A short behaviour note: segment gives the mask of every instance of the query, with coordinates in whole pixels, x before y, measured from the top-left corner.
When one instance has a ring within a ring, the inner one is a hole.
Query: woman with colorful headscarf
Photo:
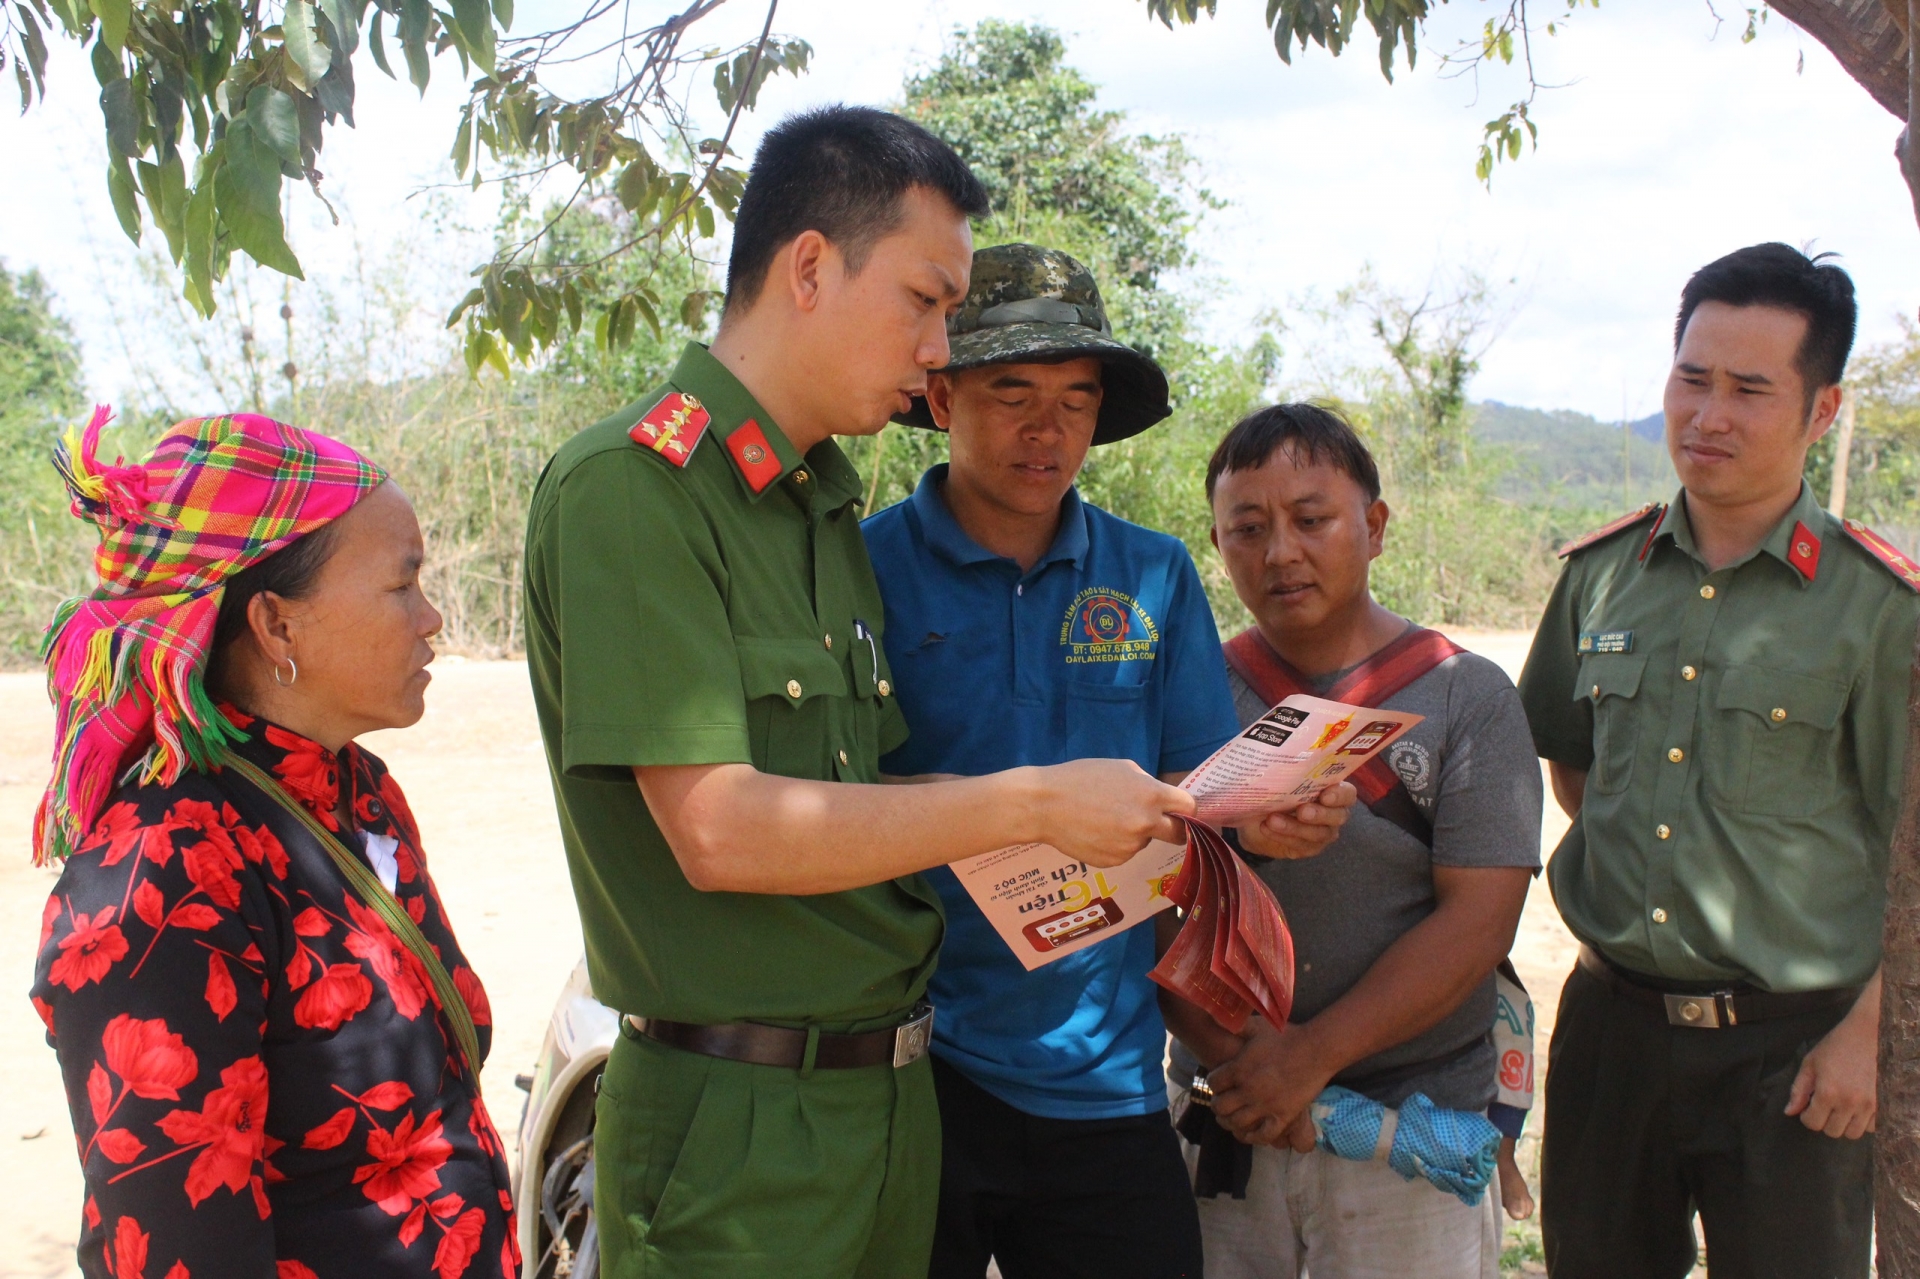
[[[490,1033],[488,1003],[447,922],[404,797],[379,760],[352,743],[360,733],[417,722],[441,619],[420,589],[422,538],[409,502],[378,468],[339,442],[252,414],[188,421],[167,432],[144,465],[98,461],[103,410],[55,451],[77,513],[99,526],[98,589],[56,612],[44,647],[57,718],[53,776],[35,826],[35,860],[66,863],[45,909],[33,997],[61,1061],[87,1184],[79,1260],[86,1276],[158,1279],[517,1276],[507,1167],[477,1084]]]

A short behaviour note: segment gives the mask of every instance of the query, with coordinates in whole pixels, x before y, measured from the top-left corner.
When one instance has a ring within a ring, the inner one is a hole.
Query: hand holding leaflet
[[[1022,964],[1029,970],[1100,941],[1177,904],[1190,912],[1180,938],[1154,974],[1163,985],[1178,980],[1204,993],[1195,1001],[1237,1032],[1251,1010],[1279,1010],[1283,1022],[1292,987],[1291,943],[1276,901],[1219,835],[1219,829],[1301,806],[1352,775],[1422,717],[1297,695],[1287,698],[1196,767],[1180,785],[1197,799],[1197,820],[1182,818],[1187,834],[1184,846],[1154,841],[1122,866],[1102,870],[1074,860],[1045,844],[1019,845],[953,863],[950,867]]]
[[[1299,807],[1337,782],[1349,779],[1369,760],[1421,720],[1420,716],[1353,706],[1301,694],[1287,697],[1193,770],[1181,785],[1197,797],[1199,820],[1217,828],[1237,825],[1262,814]]]

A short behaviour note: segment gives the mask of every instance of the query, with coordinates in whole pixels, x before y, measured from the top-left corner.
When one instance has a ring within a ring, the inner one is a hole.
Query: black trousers
[[[1111,1120],[1061,1120],[1031,1116],[997,1099],[935,1056],[934,1071],[942,1124],[942,1177],[930,1279],[983,1279],[991,1257],[1007,1279],[1202,1279],[1201,1244],[1197,1212],[1179,1145],[1166,1112]]]
[[[1669,1025],[1661,1012],[1621,999],[1602,980],[1576,967],[1563,990],[1550,1052],[1542,1158],[1542,1224],[1548,1272],[1555,1279],[1682,1279],[1696,1263],[1693,1216],[1701,1218],[1711,1279],[1867,1279],[1872,1218],[1872,1138],[1834,1139],[1812,1131],[1782,1112],[1803,1057],[1847,1011],[1844,1007],[1710,1031]]]

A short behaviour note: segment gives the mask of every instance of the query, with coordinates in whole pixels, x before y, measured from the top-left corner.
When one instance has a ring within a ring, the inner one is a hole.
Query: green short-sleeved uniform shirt
[[[786,896],[697,891],[687,882],[631,775],[635,765],[747,763],[764,772],[803,779],[877,783],[879,756],[906,739],[881,641],[882,606],[858,524],[860,487],[856,471],[831,439],[801,456],[735,377],[702,347],[689,343],[667,385],[572,438],[547,465],[531,504],[526,561],[529,666],[596,996],[622,1012],[704,1025],[744,1020],[846,1031],[896,1024],[922,995],[944,928],[937,896],[917,875],[836,894]],[[764,856],[781,857],[779,843],[769,838]]]
[[[1907,697],[1920,598],[1905,572],[1867,549],[1803,487],[1800,498],[1754,555],[1710,572],[1695,547],[1682,496],[1623,522],[1571,552],[1538,631],[1519,685],[1539,755],[1588,772],[1582,808],[1548,866],[1555,902],[1574,934],[1625,968],[1678,981],[1746,981],[1775,992],[1826,989],[1861,984],[1879,964],[1886,864],[1903,773]]]

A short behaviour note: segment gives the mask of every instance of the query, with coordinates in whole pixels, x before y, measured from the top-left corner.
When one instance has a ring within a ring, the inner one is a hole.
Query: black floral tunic
[[[185,773],[174,787],[122,785],[45,905],[33,997],[60,1058],[88,1189],[78,1261],[89,1279],[387,1279],[516,1279],[519,1264],[502,1146],[422,965],[352,892],[326,852],[269,799],[231,773]],[[228,708],[226,714],[249,735],[236,750],[271,775],[332,830],[343,785],[355,829],[339,833],[381,876],[433,946],[472,1011],[483,1056],[491,1037],[487,995],[463,957],[426,869],[407,802],[379,759],[351,745],[336,756],[310,740]]]

